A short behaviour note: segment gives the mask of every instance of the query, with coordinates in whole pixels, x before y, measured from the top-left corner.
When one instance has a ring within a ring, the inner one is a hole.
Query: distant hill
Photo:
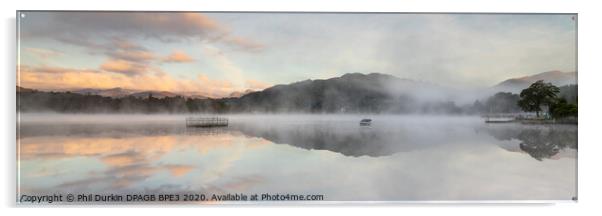
[[[206,96],[195,92],[186,92],[182,93],[179,93],[179,95],[181,95],[186,98],[195,99],[208,99],[210,98]]]
[[[256,92],[250,89],[245,90],[247,91],[241,92],[237,91],[233,92],[229,95],[229,97],[238,98],[250,93],[254,92]]]
[[[204,99],[209,98],[196,92],[187,92],[175,93],[167,91],[144,91],[128,89],[120,88],[101,89],[91,88],[87,88],[81,89],[70,90],[70,92],[86,95],[97,95],[107,97],[115,98],[119,98],[131,96],[139,98],[143,97],[147,97],[152,94],[153,97],[157,98],[172,97],[181,96],[187,98],[200,99]]]
[[[557,86],[561,86],[573,84],[577,84],[577,72],[548,71],[549,72],[545,72],[533,75],[516,78],[509,79],[502,82],[492,87],[496,91],[519,93],[523,89],[527,88],[533,83],[539,80],[544,80],[545,82],[549,82]]]
[[[135,90],[119,88],[103,89],[86,88],[84,89],[79,89],[71,91],[71,92],[85,95],[97,95],[114,98],[125,97],[136,92]]]
[[[16,86],[16,92],[20,93],[31,92],[35,92],[36,90],[31,89],[18,86]]]
[[[329,79],[307,80],[284,85],[277,85],[258,92],[250,92],[240,97],[215,98],[184,98],[172,92],[150,91],[137,92],[130,95],[135,97],[119,97],[98,95],[104,93],[113,91],[94,91],[89,89],[78,93],[71,92],[55,93],[44,92],[18,93],[22,101],[18,109],[24,111],[32,111],[49,110],[59,112],[146,112],[185,112],[218,113],[285,113],[289,112],[318,113],[452,113],[457,114],[467,112],[467,108],[458,106],[449,98],[456,93],[447,88],[427,83],[398,78],[390,75],[375,73],[367,74],[353,73]],[[113,92],[127,92],[125,89]]]
[[[139,98],[147,98],[150,96],[156,98],[175,97],[180,95],[170,92],[166,91],[142,91],[144,92],[139,92],[131,94],[129,95],[131,96]]]
[[[367,74],[355,73],[350,73],[342,76],[323,80],[307,80],[285,85],[277,85],[264,90],[243,95],[239,100],[230,102],[241,112],[355,112],[441,112],[453,111],[454,104],[449,104],[448,100],[450,92],[448,89],[435,85],[396,77],[391,75],[376,73]]]

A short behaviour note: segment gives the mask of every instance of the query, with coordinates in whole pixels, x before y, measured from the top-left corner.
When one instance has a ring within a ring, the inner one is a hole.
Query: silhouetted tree
[[[539,117],[539,113],[542,111],[541,106],[545,105],[550,106],[555,100],[556,96],[559,92],[559,88],[555,86],[550,83],[545,83],[542,79],[532,84],[528,88],[521,91],[520,95],[520,99],[517,104],[525,111],[536,112],[537,117]]]

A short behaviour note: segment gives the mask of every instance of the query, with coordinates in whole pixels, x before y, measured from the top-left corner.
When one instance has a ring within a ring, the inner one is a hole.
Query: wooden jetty
[[[484,115],[481,117],[485,118],[485,123],[507,123],[516,122],[517,120],[518,115],[514,114],[486,114],[488,115]]]
[[[485,119],[485,123],[512,123],[514,122],[524,124],[577,124],[577,118],[553,119],[545,115],[541,117],[538,117],[533,114],[529,113],[504,113],[500,114],[488,114],[481,116]]]
[[[189,117],[187,118],[186,119],[186,126],[189,127],[227,127],[228,125],[228,120],[227,118],[219,117]]]

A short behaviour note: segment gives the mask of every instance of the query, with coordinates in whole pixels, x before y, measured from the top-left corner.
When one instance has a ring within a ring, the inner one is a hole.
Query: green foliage
[[[578,111],[577,106],[578,105],[574,104],[567,103],[567,100],[563,98],[559,99],[554,103],[550,105],[550,113],[551,114],[553,118],[558,118],[577,117],[577,113]]]
[[[556,95],[560,92],[559,88],[555,86],[550,83],[545,83],[542,79],[532,84],[528,88],[521,91],[520,95],[520,99],[518,102],[518,106],[522,108],[525,111],[532,112],[536,112],[538,117],[540,112],[542,111],[541,107],[545,105],[549,106],[556,101]]]
[[[23,92],[17,93],[18,102],[16,107],[20,111],[30,112],[51,111],[65,113],[132,113],[136,112],[149,113],[165,112],[166,113],[176,113],[185,112],[188,105],[186,100],[181,96],[173,97],[155,98],[151,96],[143,98],[139,98],[131,96],[122,98],[113,98],[94,95],[85,95],[73,93],[51,92],[44,92],[37,91],[33,92]],[[191,106],[196,105],[193,103]]]

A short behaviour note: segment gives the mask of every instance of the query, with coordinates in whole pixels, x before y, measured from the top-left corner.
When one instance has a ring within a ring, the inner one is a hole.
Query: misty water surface
[[[19,157],[19,193],[37,194],[58,193],[187,193],[260,193],[322,194],[330,201],[504,200],[569,200],[576,196],[577,127],[572,125],[485,124],[479,117],[334,115],[245,115],[229,116],[231,126],[224,128],[185,128],[184,115],[87,115],[21,114],[18,131]],[[373,118],[371,127],[359,127],[361,118]]]

